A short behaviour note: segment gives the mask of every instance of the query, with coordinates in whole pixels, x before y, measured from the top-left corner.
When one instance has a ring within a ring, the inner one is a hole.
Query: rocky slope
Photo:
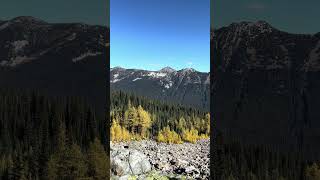
[[[26,88],[43,90],[55,95],[71,95],[88,96],[94,104],[105,105],[105,95],[106,89],[105,80],[108,75],[106,71],[107,63],[109,56],[109,28],[100,26],[94,26],[78,23],[60,23],[55,24],[46,22],[36,18],[27,16],[22,16],[5,21],[0,21],[0,86],[5,87]]]
[[[115,175],[125,176],[129,174],[136,174],[137,176],[142,178],[152,170],[155,171],[164,176],[171,177],[185,177],[193,179],[209,179],[210,175],[209,168],[209,163],[210,157],[209,148],[210,140],[201,140],[194,144],[187,143],[181,144],[172,144],[158,143],[154,141],[135,141],[127,143],[121,143],[111,144],[111,155],[112,173]],[[128,161],[124,160],[122,161],[124,152],[131,153],[131,158],[128,158]],[[125,169],[130,164],[132,171],[121,171],[121,169]],[[137,156],[135,161],[134,155]],[[151,165],[151,169],[149,168],[149,164]]]
[[[177,71],[169,67],[166,67],[158,71],[152,71],[133,69],[126,69],[119,67],[115,67],[110,70],[110,79],[111,89],[121,90],[134,93],[140,95],[155,99],[177,103],[208,110],[209,108],[209,90],[210,78],[209,73],[205,73],[199,72],[191,68],[188,68]]]
[[[310,157],[319,159],[320,146],[316,139],[320,134],[320,114],[318,108],[320,104],[320,98],[319,94],[320,86],[320,33],[312,35],[304,34],[292,34],[276,29],[266,22],[260,21],[256,22],[245,22],[235,23],[222,28],[211,31],[211,57],[213,61],[211,72],[213,76],[212,83],[212,108],[217,128],[224,133],[251,143],[259,143],[275,145],[290,150],[301,149]]]

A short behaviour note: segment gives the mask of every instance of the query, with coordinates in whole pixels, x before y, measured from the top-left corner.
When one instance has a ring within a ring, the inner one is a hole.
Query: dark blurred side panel
[[[320,127],[319,119],[320,113],[317,109],[319,105],[319,91],[320,75],[319,71],[320,49],[320,38],[319,34],[320,28],[308,23],[313,16],[314,10],[313,6],[320,5],[315,2],[308,4],[295,2],[286,8],[291,10],[298,9],[302,11],[309,9],[311,10],[300,17],[288,10],[290,17],[277,14],[286,1],[281,1],[276,5],[270,2],[262,1],[258,3],[248,2],[215,1],[212,8],[211,49],[211,111],[213,119],[213,157],[212,162],[214,178],[219,180],[230,179],[319,179],[317,174],[320,170],[318,165],[320,158],[320,144],[318,140]],[[227,9],[232,10],[236,17],[221,12]],[[291,23],[294,18],[303,18],[305,22]]]
[[[109,131],[107,125],[109,98],[109,80],[110,39],[109,16],[106,12],[110,5],[103,0],[88,4],[82,0],[74,2],[57,1],[44,3],[36,0],[29,3],[22,2],[6,1],[0,3],[5,9],[1,8],[0,19],[0,152],[0,179],[109,179]],[[52,8],[56,9],[55,14],[48,9],[49,3]],[[88,15],[83,14],[85,9]],[[104,169],[98,172],[98,168]],[[99,14],[99,10],[104,12]]]

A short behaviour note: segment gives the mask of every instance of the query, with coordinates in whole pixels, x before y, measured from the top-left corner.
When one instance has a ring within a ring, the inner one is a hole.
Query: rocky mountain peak
[[[111,71],[121,71],[126,69],[119,66],[117,66],[112,68],[111,67]]]
[[[196,70],[192,68],[186,68],[179,70],[183,73],[191,73],[196,72]]]
[[[265,21],[260,21],[262,20],[254,22],[244,21],[230,24],[227,28],[233,31],[237,34],[248,34],[250,35],[255,34],[266,33],[270,33],[277,29],[274,29],[270,24]]]
[[[255,22],[247,21],[243,21],[235,23],[230,24],[230,26],[248,27],[255,27],[255,28],[259,27],[268,28],[272,28],[272,27],[268,22],[261,20]]]
[[[159,71],[161,72],[168,73],[176,72],[176,70],[168,66],[163,68]]]
[[[40,25],[43,24],[47,24],[46,22],[40,19],[30,16],[19,16],[14,18],[8,21],[11,23],[15,23],[30,24],[34,25],[36,24]]]
[[[319,34],[310,35],[304,34],[294,34],[282,31],[272,27],[271,25],[264,21],[258,21],[256,22],[246,22],[234,23],[228,26],[216,30],[213,38],[211,42],[215,48],[216,55],[220,53],[223,57],[221,58],[222,62],[220,68],[230,68],[235,69],[240,75],[241,73],[240,69],[253,68],[261,68],[266,70],[277,69],[288,69],[288,68],[320,70],[320,68],[318,60],[319,54],[318,50],[320,46],[319,39],[320,38]]]

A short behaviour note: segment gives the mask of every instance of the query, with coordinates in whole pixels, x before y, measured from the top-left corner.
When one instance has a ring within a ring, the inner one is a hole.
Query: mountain
[[[26,16],[22,16],[5,21],[0,21],[0,86],[11,88],[25,88],[42,90],[54,95],[75,95],[88,97],[95,104],[105,105],[105,99],[100,97],[105,97],[106,91],[105,79],[108,75],[105,69],[107,66],[107,62],[110,53],[109,46],[109,28],[101,26],[83,24],[81,23],[49,23],[33,17]]]
[[[320,159],[320,146],[316,138],[320,136],[320,113],[318,109],[320,105],[320,33],[314,34],[292,34],[277,29],[264,21],[246,22],[234,23],[222,28],[211,30],[211,56],[213,60],[212,69],[212,108],[217,128],[224,133],[249,143],[274,145],[291,151],[295,150],[302,150],[309,157]]]
[[[155,99],[177,103],[195,107],[203,109],[209,110],[209,91],[210,77],[208,73],[199,72],[191,68],[187,68],[177,71],[169,67],[166,67],[158,71],[151,71],[135,69],[126,69],[119,67],[115,67],[110,69],[110,79],[111,89],[124,91],[133,93]]]

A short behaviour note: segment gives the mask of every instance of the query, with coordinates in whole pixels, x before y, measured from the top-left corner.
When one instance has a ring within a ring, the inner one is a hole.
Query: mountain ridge
[[[101,113],[105,106],[105,98],[107,89],[106,88],[105,81],[108,74],[105,68],[110,55],[110,29],[107,27],[77,23],[48,23],[37,18],[26,16],[21,16],[9,20],[0,22],[0,59],[0,86],[9,88],[34,89],[45,92],[51,95],[76,96],[83,96],[89,98],[92,104],[99,107]]]
[[[212,66],[211,72],[213,77],[211,85],[212,90],[211,100],[214,119],[219,119],[216,123],[217,128],[224,133],[248,143],[270,145],[281,149],[297,151],[303,152],[306,158],[310,158],[312,153],[315,159],[320,159],[319,151],[320,147],[315,141],[315,137],[319,136],[320,124],[318,120],[320,116],[317,109],[319,105],[320,99],[319,93],[320,87],[320,39],[319,32],[313,35],[309,34],[298,34],[288,33],[274,28],[270,29],[271,26],[261,29],[248,25],[234,24],[232,25],[211,31],[211,57],[215,62]]]
[[[229,24],[225,25],[222,26],[217,28],[215,27],[210,26],[210,32],[216,31],[216,30],[229,27],[229,26],[244,25],[244,24],[251,25],[259,25],[264,24],[275,30],[285,32],[289,34],[298,35],[315,35],[320,33],[320,31],[318,32],[311,33],[297,32],[289,32],[285,30],[281,30],[281,28],[276,27],[267,21],[265,20],[259,20],[255,21],[243,21],[233,22]]]
[[[0,23],[0,33],[2,34],[2,38],[0,41],[0,45],[3,47],[0,53],[0,66],[4,67],[5,66],[12,67],[32,61],[36,59],[40,59],[47,54],[52,55],[62,54],[65,56],[74,56],[69,58],[74,62],[90,57],[96,56],[103,53],[110,44],[109,40],[107,40],[107,34],[110,30],[106,27],[94,25],[89,25],[77,23],[48,23],[39,19],[29,16],[21,16]],[[65,48],[69,48],[69,50],[65,50]]]
[[[112,90],[120,90],[133,93],[151,98],[160,100],[173,102],[186,105],[208,110],[209,108],[209,87],[210,77],[209,73],[199,72],[193,69],[187,68],[182,69],[177,71],[171,68],[166,67],[161,69],[157,71],[152,71],[137,69],[127,69],[119,67],[115,67],[110,69],[110,85]]]
[[[114,69],[118,69],[137,70],[152,71],[156,72],[157,71],[163,71],[163,72],[167,71],[171,72],[186,71],[188,70],[201,73],[208,73],[210,72],[200,71],[193,68],[187,67],[179,69],[171,68],[173,67],[167,66],[163,67],[158,70],[154,70],[139,68],[125,68],[121,66],[116,66],[114,67],[110,67],[110,70]]]

